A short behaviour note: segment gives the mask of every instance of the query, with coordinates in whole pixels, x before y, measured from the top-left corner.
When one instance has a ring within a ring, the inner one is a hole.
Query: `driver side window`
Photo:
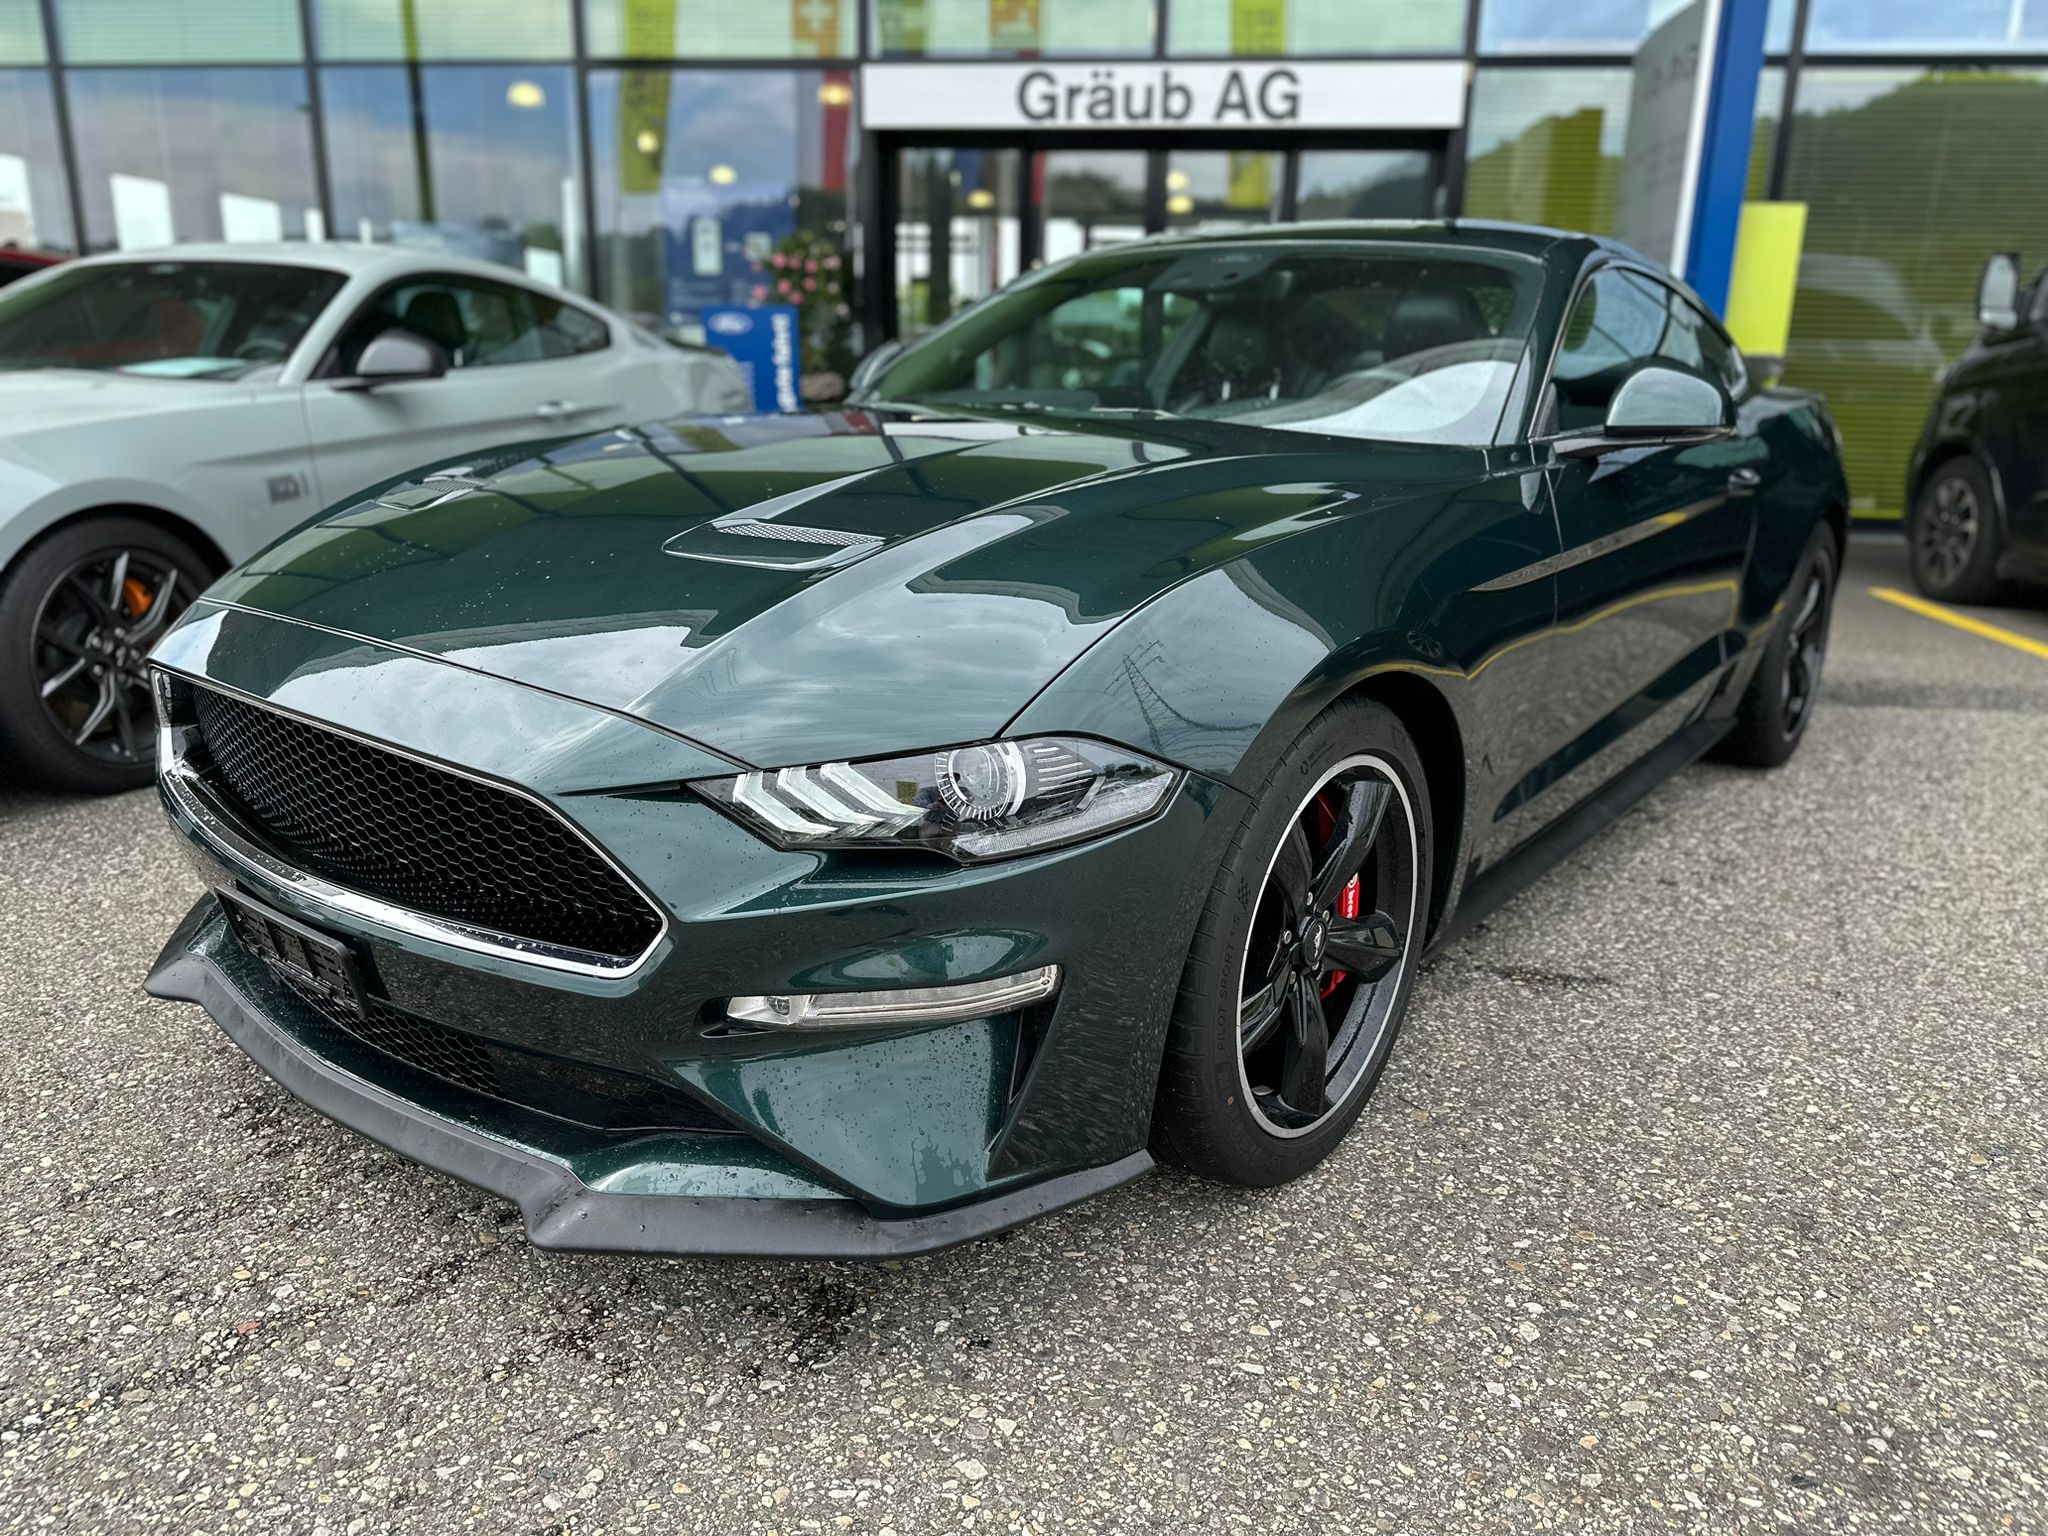
[[[1582,292],[1567,325],[1553,374],[1554,429],[1565,433],[1599,429],[1615,389],[1639,363],[1655,360],[1720,384],[1732,397],[1741,395],[1747,378],[1738,352],[1703,312],[1675,289],[1635,272],[1610,267],[1597,273]]]
[[[402,328],[434,342],[448,354],[452,370],[539,361],[602,349],[609,341],[603,323],[565,303],[512,285],[452,275],[423,277],[389,287],[364,306],[339,340],[328,376],[347,377],[355,372],[364,348],[387,329]]]
[[[1569,319],[1553,371],[1554,429],[1565,433],[1595,430],[1604,423],[1609,403],[1618,386],[1637,365],[1657,355],[1670,317],[1666,304],[1650,286],[1622,269],[1608,268],[1597,272],[1581,293]]]

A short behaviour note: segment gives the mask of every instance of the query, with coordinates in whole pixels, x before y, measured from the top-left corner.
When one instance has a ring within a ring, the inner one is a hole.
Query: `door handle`
[[[1751,467],[1743,466],[1735,469],[1728,475],[1728,489],[1731,495],[1742,496],[1753,495],[1762,485],[1763,477],[1759,471]]]
[[[571,400],[559,399],[540,403],[534,410],[534,415],[543,420],[560,420],[576,414],[585,409],[581,403]]]

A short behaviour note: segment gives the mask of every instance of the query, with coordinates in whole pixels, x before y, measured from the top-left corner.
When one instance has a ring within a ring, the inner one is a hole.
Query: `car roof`
[[[1539,259],[1563,257],[1580,259],[1600,250],[1652,267],[1660,265],[1630,246],[1609,237],[1536,225],[1469,219],[1434,220],[1326,220],[1222,230],[1183,230],[1147,237],[1147,245],[1207,245],[1288,241],[1344,240],[1409,241],[1517,254]]]
[[[158,248],[103,253],[81,259],[88,265],[173,261],[235,262],[320,269],[351,275],[367,273],[374,278],[398,277],[417,272],[456,272],[500,280],[515,279],[545,287],[553,287],[511,267],[437,252],[382,245],[335,241],[313,242],[182,243]]]

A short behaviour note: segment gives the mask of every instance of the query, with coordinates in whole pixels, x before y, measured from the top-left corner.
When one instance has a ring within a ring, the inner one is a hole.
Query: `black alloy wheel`
[[[1249,1107],[1269,1134],[1289,1138],[1311,1131],[1346,1098],[1386,1029],[1395,986],[1387,984],[1406,958],[1416,918],[1415,841],[1411,808],[1390,765],[1368,754],[1339,763],[1305,798],[1274,855],[1255,913],[1239,980],[1239,1071]]]
[[[1777,621],[1764,645],[1727,735],[1714,747],[1714,757],[1748,767],[1773,768],[1788,761],[1809,729],[1820,696],[1839,562],[1835,531],[1825,524],[1814,530],[1782,600]]]
[[[167,620],[186,605],[177,567],[159,556],[126,548],[95,555],[70,567],[45,594],[34,621],[31,666],[40,704],[49,720],[79,753],[115,765],[148,763],[155,747],[145,657]]]
[[[1780,712],[1784,735],[1796,739],[1806,724],[1819,693],[1829,629],[1832,589],[1831,570],[1823,563],[1809,562],[1805,569],[1805,580],[1790,627],[1784,667],[1780,671]]]
[[[1205,1176],[1244,1186],[1273,1186],[1306,1173],[1331,1152],[1360,1114],[1391,1056],[1427,937],[1433,840],[1428,784],[1417,750],[1399,718],[1377,702],[1353,699],[1333,705],[1308,726],[1270,770],[1219,864],[1194,931],[1162,1062],[1152,1141],[1158,1155]]]
[[[2004,589],[1997,570],[2002,552],[1998,511],[1987,474],[1975,458],[1965,455],[1949,459],[1935,469],[1908,510],[1906,531],[1910,566],[1915,583],[1928,597],[1949,602],[1977,603],[1997,601]]]
[[[1913,534],[1914,569],[1927,585],[1949,590],[1968,567],[1982,533],[1983,513],[1974,488],[1965,476],[1952,474],[1939,477],[1929,486]]]
[[[107,792],[145,785],[153,772],[156,733],[146,664],[148,653],[209,580],[207,563],[180,539],[149,523],[125,518],[71,525],[29,549],[0,586],[0,754],[14,774],[45,787]]]

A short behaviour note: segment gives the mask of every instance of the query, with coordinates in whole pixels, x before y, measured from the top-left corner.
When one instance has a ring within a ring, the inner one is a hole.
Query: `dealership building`
[[[68,253],[218,240],[389,240],[509,263],[687,337],[707,305],[799,302],[808,364],[839,368],[867,342],[924,328],[1034,264],[1150,231],[1320,218],[1468,215],[1634,234],[1646,76],[1698,61],[1693,161],[1671,171],[1686,210],[1668,253],[1717,298],[1742,198],[1807,205],[1785,380],[1826,390],[1845,428],[1857,513],[1896,516],[1905,462],[1937,374],[1972,338],[1977,268],[1995,250],[2048,263],[2048,202],[2029,166],[2048,129],[2048,0],[723,0],[0,0],[0,241]],[[1651,46],[1676,34],[1686,47],[1642,65]]]

